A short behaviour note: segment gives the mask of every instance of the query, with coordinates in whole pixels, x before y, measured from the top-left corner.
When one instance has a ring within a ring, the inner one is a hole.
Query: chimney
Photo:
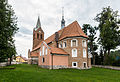
[[[59,36],[58,32],[55,32],[55,40],[57,45],[57,49],[58,47]]]

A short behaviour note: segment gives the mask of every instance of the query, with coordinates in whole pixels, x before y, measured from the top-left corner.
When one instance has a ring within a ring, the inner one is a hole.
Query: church
[[[52,69],[69,68],[86,69],[92,68],[91,67],[91,59],[89,55],[88,54],[88,50],[87,43],[88,37],[82,30],[80,26],[77,21],[72,22],[72,23],[67,26],[65,26],[65,24],[64,15],[62,15],[61,25],[61,29],[56,32],[50,36],[46,39],[44,39],[44,31],[42,29],[41,23],[39,17],[38,18],[36,27],[33,30],[33,44],[32,51],[28,50],[28,64],[36,64],[41,67],[44,68]]]

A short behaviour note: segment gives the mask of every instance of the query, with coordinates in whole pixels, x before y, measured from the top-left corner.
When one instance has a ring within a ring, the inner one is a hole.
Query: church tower
[[[38,18],[36,26],[33,30],[33,49],[38,46],[40,42],[44,40],[44,31],[42,30],[39,16],[38,17]]]
[[[62,7],[62,16],[61,25],[61,29],[65,27],[65,23],[64,16],[64,7]]]

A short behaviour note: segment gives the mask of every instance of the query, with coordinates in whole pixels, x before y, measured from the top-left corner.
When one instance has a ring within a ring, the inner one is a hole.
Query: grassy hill
[[[0,82],[120,82],[120,71],[113,70],[101,68],[94,68],[87,70],[70,69],[59,69],[55,70],[43,69],[39,67],[36,65],[29,65],[25,64],[22,64],[18,65],[14,65],[9,67],[16,67],[16,69],[0,69]]]

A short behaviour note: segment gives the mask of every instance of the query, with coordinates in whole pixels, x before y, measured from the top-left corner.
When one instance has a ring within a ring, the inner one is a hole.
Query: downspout
[[[89,69],[89,63],[88,52],[88,46],[87,48],[87,66]]]
[[[52,60],[51,58],[52,62],[52,70],[53,68],[53,54],[51,54],[52,56]]]
[[[53,56],[52,52],[50,52],[51,56],[51,69],[53,69]]]

